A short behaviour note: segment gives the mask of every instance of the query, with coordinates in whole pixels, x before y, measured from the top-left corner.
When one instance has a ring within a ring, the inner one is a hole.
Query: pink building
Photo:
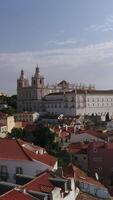
[[[88,157],[89,171],[90,175],[94,176],[95,177],[100,180],[102,180],[108,185],[113,185],[113,161],[112,157],[113,153],[113,143],[101,142],[92,142],[94,143],[90,143],[88,147]]]

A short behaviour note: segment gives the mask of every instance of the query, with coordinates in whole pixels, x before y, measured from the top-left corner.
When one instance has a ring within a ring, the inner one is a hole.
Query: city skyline
[[[113,13],[113,1],[109,0],[109,4],[106,0],[95,1],[87,0],[61,0],[46,0],[48,1],[40,0],[9,0],[1,0],[0,5],[0,28],[1,26],[0,41],[0,90],[9,94],[13,94],[16,93],[16,81],[20,74],[20,70],[24,69],[29,78],[32,74],[37,64],[38,64],[41,72],[46,78],[46,83],[55,83],[65,79],[73,83],[91,84],[95,84],[97,89],[113,89],[113,80],[112,76],[113,72]]]

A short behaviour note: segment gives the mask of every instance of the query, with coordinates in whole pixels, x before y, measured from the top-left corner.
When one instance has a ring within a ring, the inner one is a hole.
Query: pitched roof
[[[30,160],[28,161],[36,160],[46,164],[50,166],[54,166],[57,160],[54,156],[49,155],[44,148],[34,145],[19,139],[18,140],[14,139],[12,139],[0,138],[0,159],[9,160]]]
[[[44,148],[28,143],[21,140],[18,140],[19,144],[20,144],[24,151],[30,158],[41,162],[46,164],[50,166],[54,166],[57,161],[57,158],[53,156],[48,154]],[[39,152],[42,151],[42,153]]]
[[[88,147],[88,144],[86,144],[83,142],[76,142],[78,143],[73,143],[69,144],[67,148],[68,152],[73,153],[77,153],[82,151],[85,150],[87,151]]]
[[[7,160],[5,159],[10,160],[32,160],[26,155],[28,154],[25,154],[23,150],[20,145],[19,146],[18,140],[12,139],[0,138],[0,159]]]
[[[76,181],[77,180],[81,182],[87,183],[93,185],[99,186],[100,187],[105,188],[104,185],[103,185],[98,181],[94,179],[93,178],[88,176],[84,171],[77,167],[71,164],[70,163],[67,167],[66,166],[64,170],[63,170],[65,178],[66,177],[74,177]]]
[[[49,179],[49,178],[53,178],[53,176],[47,171],[46,171],[42,173],[37,177],[25,185],[24,184],[24,188],[26,188],[26,190],[30,190],[35,191],[43,192],[47,193],[46,192],[48,193],[52,191],[55,187],[55,185],[53,185],[53,184]]]
[[[33,199],[29,194],[14,190],[12,190],[0,196],[0,200],[32,200]]]

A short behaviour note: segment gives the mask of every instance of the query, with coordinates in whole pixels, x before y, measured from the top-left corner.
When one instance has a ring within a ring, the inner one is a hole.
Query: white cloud
[[[93,24],[91,25],[87,28],[85,29],[87,30],[100,31],[104,32],[113,31],[113,16],[109,16],[108,18],[107,16],[105,23],[103,24],[98,24],[100,25],[96,24],[97,25]]]
[[[54,41],[52,40],[47,42],[47,45],[56,45],[60,46],[67,45],[72,45],[77,44],[77,40],[73,39],[66,39],[68,40],[60,41]]]
[[[113,73],[113,41],[107,42],[93,45],[81,46],[83,47],[69,48],[67,49],[63,48],[34,52],[27,52],[4,54],[0,54],[0,85],[1,89],[5,91],[12,92],[16,89],[16,80],[19,75],[21,69],[24,68],[27,73],[30,77],[32,75],[35,67],[38,63],[41,71],[45,76],[48,82],[56,82],[61,79],[67,79],[71,81],[71,82],[96,83],[98,87],[103,86],[103,88],[108,87],[113,87],[112,75]],[[106,78],[106,83],[105,81]]]

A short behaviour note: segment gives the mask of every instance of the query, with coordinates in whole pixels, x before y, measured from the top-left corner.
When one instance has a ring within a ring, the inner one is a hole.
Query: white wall
[[[75,187],[75,183],[73,178],[71,178],[71,190],[67,192],[67,196],[65,192],[65,194],[61,192],[61,188],[56,188],[52,191],[53,199],[54,200],[75,200],[77,195],[78,195],[78,191],[76,191]]]
[[[53,170],[51,169],[53,168],[49,166],[38,161],[32,161],[16,160],[0,160],[0,167],[3,165],[7,166],[7,170],[9,174],[9,178],[8,181],[11,182],[15,182],[14,176],[16,172],[16,167],[22,167],[23,171],[23,174],[31,176],[34,176],[39,173],[46,170],[47,169]],[[57,166],[55,164],[55,167],[53,169]],[[1,168],[0,169],[1,171]]]

